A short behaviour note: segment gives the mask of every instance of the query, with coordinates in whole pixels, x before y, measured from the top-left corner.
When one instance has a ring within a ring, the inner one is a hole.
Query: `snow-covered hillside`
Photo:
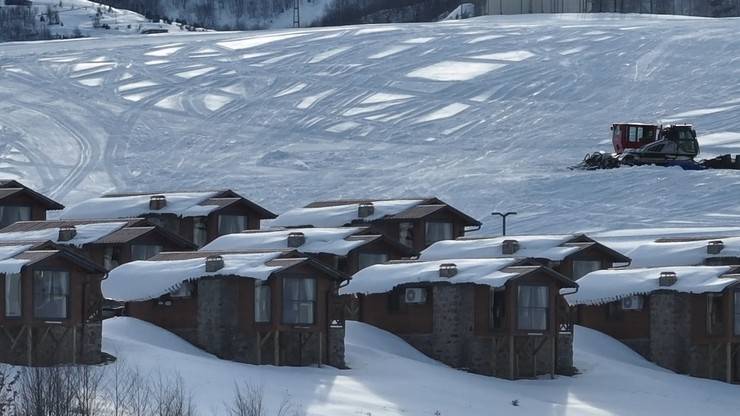
[[[530,15],[480,18],[454,22],[318,28],[264,32],[181,34],[0,45],[0,176],[17,177],[68,204],[106,191],[230,187],[277,212],[317,199],[358,196],[436,195],[485,221],[484,232],[498,231],[498,221],[488,215],[493,210],[517,210],[519,215],[510,219],[510,232],[568,232],[643,226],[740,225],[740,209],[735,202],[740,180],[736,171],[684,172],[677,168],[638,167],[596,172],[568,171],[589,150],[610,150],[609,124],[621,120],[682,120],[696,123],[705,156],[740,150],[740,44],[736,40],[740,21],[629,15]]]
[[[737,386],[672,374],[647,362],[623,345],[594,331],[576,327],[576,366],[584,373],[574,377],[560,377],[556,379],[524,380],[514,382],[471,374],[449,368],[427,358],[393,335],[361,323],[349,322],[347,336],[348,371],[331,368],[297,368],[247,365],[220,360],[193,347],[172,334],[146,323],[129,318],[116,318],[104,324],[104,350],[115,354],[127,366],[165,375],[180,374],[191,391],[195,392],[195,400],[203,414],[223,414],[223,403],[230,401],[235,383],[247,382],[264,388],[268,406],[275,408],[285,396],[305,411],[307,416],[348,416],[352,415],[391,416],[475,416],[506,415],[539,416],[546,415],[591,416],[624,415],[634,416],[663,414],[680,415],[735,415],[740,404]],[[511,405],[516,399],[518,406]]]

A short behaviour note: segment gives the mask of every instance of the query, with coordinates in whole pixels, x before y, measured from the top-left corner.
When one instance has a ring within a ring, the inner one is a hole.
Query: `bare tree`
[[[234,397],[231,403],[226,403],[224,406],[229,416],[268,416],[269,411],[264,404],[264,388],[248,383],[234,385]],[[276,410],[274,416],[300,416],[301,412],[295,407],[289,397],[286,396]]]
[[[15,405],[18,396],[17,389],[17,384],[21,373],[3,365],[0,369],[0,415],[12,414],[15,409]]]

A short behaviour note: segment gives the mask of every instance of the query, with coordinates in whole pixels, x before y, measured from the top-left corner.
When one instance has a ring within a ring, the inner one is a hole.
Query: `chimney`
[[[207,256],[205,263],[205,271],[208,273],[215,272],[221,270],[224,266],[224,260],[222,256],[218,255]]]
[[[717,255],[718,254],[723,250],[724,246],[724,245],[723,241],[719,240],[715,240],[713,241],[709,241],[707,245],[707,254],[713,255]]]
[[[153,195],[155,196],[151,196],[150,200],[149,205],[150,210],[160,210],[167,206],[167,202],[166,197],[163,195]]]
[[[661,272],[659,278],[659,286],[662,287],[669,287],[674,285],[677,281],[677,276],[675,272]]]
[[[372,202],[361,202],[358,207],[358,217],[361,218],[366,218],[374,214],[374,206]]]
[[[59,228],[58,241],[60,242],[64,242],[72,240],[77,234],[76,227],[72,225],[64,226]]]
[[[502,244],[502,254],[505,255],[513,255],[519,250],[520,246],[518,241],[516,240],[504,240]]]
[[[449,278],[454,277],[457,273],[458,272],[456,264],[452,263],[445,263],[440,265],[439,270],[439,276],[445,278]]]
[[[301,246],[306,243],[304,242],[306,241],[305,234],[301,232],[292,232],[288,234],[287,242],[287,246],[290,248],[296,248]]]

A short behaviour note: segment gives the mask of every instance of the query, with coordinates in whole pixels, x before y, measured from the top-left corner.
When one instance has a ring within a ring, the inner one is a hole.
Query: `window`
[[[642,128],[640,127],[629,127],[628,133],[629,131],[628,138],[629,142],[638,142],[640,137],[642,136]]]
[[[503,290],[497,290],[491,286],[489,294],[489,300],[490,304],[489,313],[489,324],[491,329],[499,329],[504,328],[505,320],[505,298],[506,292]]]
[[[25,206],[0,206],[0,227],[4,227],[12,224],[18,221],[27,221],[31,220],[31,207]]]
[[[316,300],[316,280],[312,278],[283,278],[283,322],[287,324],[309,325],[314,324],[314,315]]]
[[[452,223],[444,222],[427,222],[426,225],[426,237],[425,239],[426,245],[430,245],[438,241],[447,240],[451,240],[453,237],[453,227]]]
[[[22,297],[21,286],[21,275],[18,273],[9,273],[5,275],[5,317],[21,317],[21,301]]]
[[[400,222],[399,225],[399,242],[404,245],[408,247],[414,247],[414,224],[410,222]]]
[[[108,270],[112,270],[120,265],[120,251],[118,247],[110,246],[106,246],[104,254],[104,267]]]
[[[576,280],[594,271],[602,269],[602,264],[600,260],[573,260],[573,280]]]
[[[358,259],[359,265],[359,269],[363,269],[367,267],[371,266],[375,264],[380,264],[384,263],[388,261],[388,255],[381,253],[359,253]]]
[[[271,288],[267,282],[256,280],[255,283],[255,297],[254,301],[255,313],[255,322],[262,323],[271,321]]]
[[[64,271],[35,271],[33,285],[34,317],[44,319],[66,319],[68,315],[69,281],[69,273]]]
[[[723,315],[723,295],[721,294],[709,293],[711,294],[707,294],[707,331],[709,335],[720,335],[724,332],[723,327],[724,322]]]
[[[543,331],[548,329],[548,303],[549,288],[546,286],[527,286],[523,285],[518,287],[518,329],[523,330],[532,330]]]
[[[219,215],[219,235],[223,235],[227,234],[238,233],[246,229],[248,224],[247,217],[239,215]]]
[[[132,260],[146,260],[159,254],[162,250],[162,246],[158,245],[133,244],[131,247],[131,254]]]
[[[207,228],[204,217],[194,217],[193,234],[193,241],[195,245],[199,248],[203,247],[207,242]]]

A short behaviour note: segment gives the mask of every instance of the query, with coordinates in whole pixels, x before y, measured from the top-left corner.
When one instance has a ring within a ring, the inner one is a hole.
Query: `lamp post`
[[[505,236],[506,234],[506,218],[511,215],[515,215],[518,213],[514,212],[504,212],[506,213],[498,212],[492,212],[491,216],[492,215],[496,215],[501,217],[502,219],[502,235]]]

